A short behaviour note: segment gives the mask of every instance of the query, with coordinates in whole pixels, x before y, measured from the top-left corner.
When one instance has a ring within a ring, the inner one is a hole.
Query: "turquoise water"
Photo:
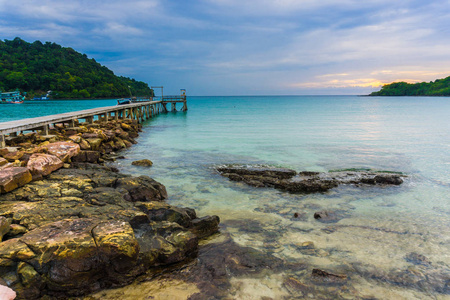
[[[230,236],[238,245],[253,248],[281,259],[287,263],[304,263],[307,271],[279,270],[260,276],[243,276],[230,278],[229,299],[260,299],[265,296],[275,299],[290,299],[301,296],[285,284],[286,278],[293,278],[311,287],[301,295],[308,298],[382,299],[449,299],[450,293],[450,98],[423,97],[288,96],[252,97],[188,97],[189,111],[162,114],[146,122],[136,145],[123,152],[126,158],[115,163],[125,173],[150,175],[167,187],[171,204],[196,208],[198,215],[216,214],[221,218],[221,236]],[[404,172],[408,176],[401,186],[383,188],[342,186],[324,194],[294,195],[270,189],[260,189],[229,181],[214,172],[214,166],[231,163],[264,164],[291,168],[296,170],[323,171],[347,168],[366,168]],[[21,116],[26,109],[30,117],[40,113],[47,114],[115,104],[114,99],[96,102],[88,101],[55,102],[44,107],[41,103],[0,107],[1,122]],[[313,267],[349,276],[344,285],[325,285],[312,282],[310,274]],[[314,219],[313,213],[322,210],[344,211],[345,217],[335,224],[323,224]],[[149,169],[131,166],[132,160],[150,158],[155,164]],[[304,251],[301,246],[305,242],[314,242],[314,251]],[[422,256],[426,263],[411,259],[411,252]],[[301,218],[293,218],[294,213],[300,213]]]
[[[62,113],[107,106],[112,106],[117,104],[117,100],[85,100],[43,101],[26,101],[22,104],[6,104],[0,105],[0,122],[4,122],[22,119]]]

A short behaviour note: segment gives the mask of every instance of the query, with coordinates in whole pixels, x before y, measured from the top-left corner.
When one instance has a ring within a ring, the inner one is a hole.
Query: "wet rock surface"
[[[0,224],[3,240],[0,244],[0,276],[6,284],[17,292],[19,299],[35,299],[47,294],[56,297],[78,296],[107,287],[129,284],[136,276],[154,268],[181,262],[197,255],[199,239],[209,236],[218,231],[219,220],[217,216],[197,217],[193,209],[174,207],[163,202],[167,197],[167,191],[163,185],[146,176],[134,177],[117,173],[114,169],[99,165],[84,163],[73,163],[72,168],[55,171],[42,180],[33,182],[0,196]]]
[[[146,167],[151,167],[153,164],[153,162],[148,159],[143,159],[141,160],[134,161],[133,160],[132,165]]]
[[[229,165],[215,168],[219,173],[233,181],[243,182],[249,185],[257,187],[270,187],[285,191],[292,193],[301,193],[305,194],[325,192],[342,184],[363,185],[361,184],[370,185],[384,186],[391,185],[400,185],[403,181],[402,177],[406,176],[396,173],[388,172],[366,171],[352,171],[314,172],[305,171],[297,173],[295,170],[279,168],[241,165]]]

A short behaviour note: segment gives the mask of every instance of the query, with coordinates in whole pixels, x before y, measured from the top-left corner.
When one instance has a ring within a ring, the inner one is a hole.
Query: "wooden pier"
[[[56,124],[68,124],[69,127],[75,127],[75,120],[91,123],[96,119],[107,121],[113,119],[117,120],[122,119],[133,119],[141,122],[163,112],[168,112],[167,104],[171,104],[171,110],[176,112],[176,103],[183,103],[182,111],[187,111],[187,107],[186,96],[175,96],[172,98],[165,96],[160,100],[150,99],[145,99],[129,104],[97,108],[46,116],[12,121],[0,123],[0,148],[5,148],[7,138],[13,138],[23,131],[41,131],[41,135],[48,135],[50,128]]]

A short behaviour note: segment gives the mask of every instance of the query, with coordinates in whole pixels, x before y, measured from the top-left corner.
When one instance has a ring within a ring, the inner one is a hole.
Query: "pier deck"
[[[54,124],[67,123],[73,128],[76,120],[84,120],[85,122],[92,123],[95,117],[106,121],[109,119],[134,119],[140,122],[150,118],[159,113],[168,111],[167,106],[168,102],[172,104],[172,110],[176,110],[176,100],[165,99],[157,101],[142,101],[130,104],[96,108],[79,111],[64,113],[33,118],[23,119],[0,123],[0,148],[6,147],[6,142],[7,136],[14,137],[19,133],[25,131],[30,131],[41,130],[43,135],[48,135],[49,127]],[[184,103],[182,111],[187,110],[186,99],[184,99]]]

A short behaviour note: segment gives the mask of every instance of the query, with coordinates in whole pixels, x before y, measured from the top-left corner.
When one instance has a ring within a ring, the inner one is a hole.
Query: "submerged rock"
[[[314,218],[319,221],[325,223],[335,223],[346,217],[347,217],[348,213],[346,211],[342,210],[336,210],[334,211],[323,211],[315,212],[314,214]]]
[[[313,269],[311,274],[313,279],[324,283],[342,283],[346,281],[347,279],[347,275],[343,274],[335,274],[324,271],[320,269]]]
[[[402,183],[404,175],[396,173],[384,172],[358,171],[321,172],[314,172],[304,171],[297,174],[294,170],[280,168],[237,165],[216,167],[216,169],[221,175],[226,177],[233,181],[241,181],[249,185],[257,187],[270,187],[294,193],[302,193],[306,194],[311,193],[325,192],[342,184],[351,184],[355,185],[366,184],[383,186],[390,185],[398,185]]]
[[[431,262],[428,258],[423,255],[419,254],[415,252],[412,252],[405,256],[405,260],[416,265],[429,266],[431,266],[432,263]]]

